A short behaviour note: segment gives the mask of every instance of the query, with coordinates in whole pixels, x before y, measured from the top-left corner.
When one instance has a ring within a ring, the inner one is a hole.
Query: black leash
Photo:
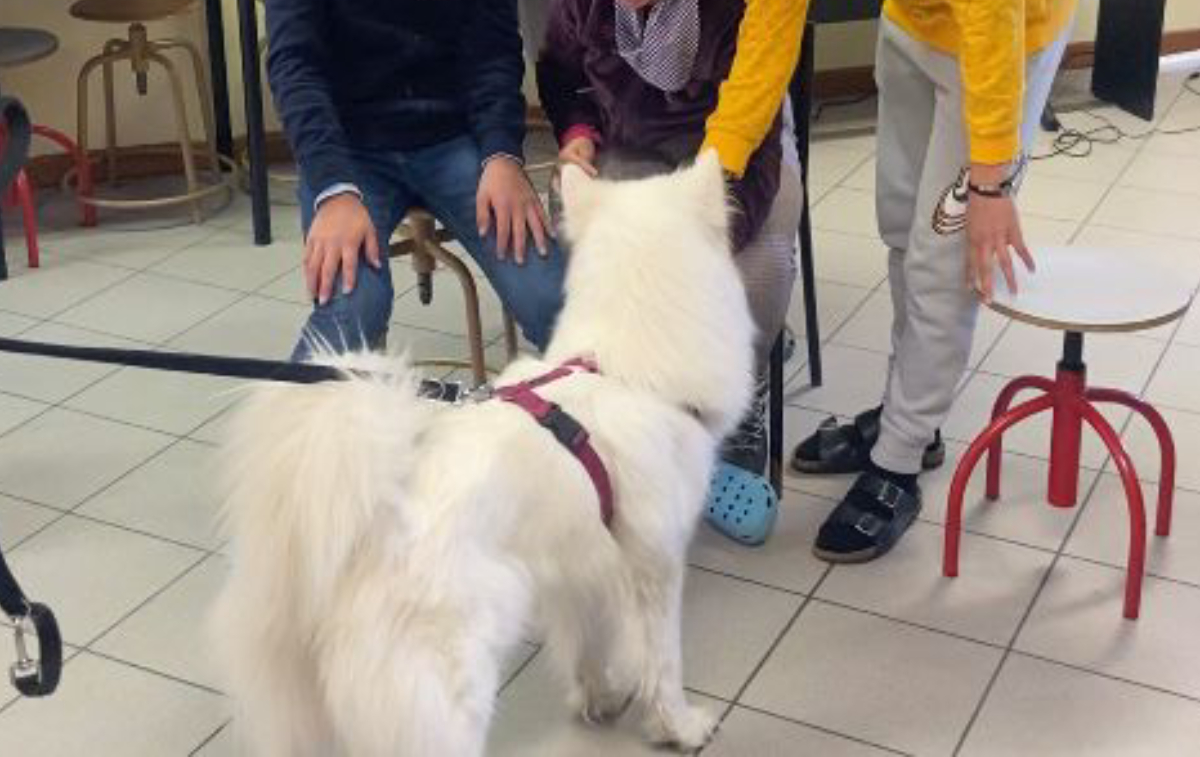
[[[5,338],[0,338],[0,351],[60,359],[68,359],[168,371],[267,381],[307,384],[369,376],[368,372],[348,371],[324,365],[186,353],[70,346]],[[60,680],[62,665],[62,639],[55,617],[48,607],[27,599],[0,553],[0,607],[13,621],[16,627],[17,662],[10,669],[11,682],[24,696],[37,697],[51,695]],[[418,393],[421,397],[454,403],[460,399],[461,387],[457,383],[425,379],[419,383]],[[29,653],[25,639],[32,634],[37,637],[39,653],[36,658]]]

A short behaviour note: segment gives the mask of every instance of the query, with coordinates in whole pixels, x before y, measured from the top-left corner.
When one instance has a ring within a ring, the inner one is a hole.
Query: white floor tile
[[[967,486],[964,498],[963,523],[966,531],[1000,538],[1043,549],[1057,550],[1075,519],[1076,510],[1061,510],[1046,503],[1049,464],[1044,460],[1005,451],[1001,466],[1001,498],[991,503],[984,496],[986,455],[981,458]],[[919,480],[923,490],[925,505],[921,515],[923,520],[938,524],[944,523],[950,484],[967,445],[960,442],[946,441],[946,462],[938,469],[925,473]],[[1090,489],[1098,472],[1083,468],[1079,480],[1081,499]]]
[[[182,440],[86,502],[78,511],[84,515],[205,549],[215,549],[222,541],[216,526],[219,493],[214,483],[217,479],[216,450],[210,446]]]
[[[222,723],[224,704],[220,696],[84,653],[65,667],[61,688],[51,698],[22,700],[0,715],[0,752],[13,755],[24,754],[63,757],[82,754],[91,757],[162,757],[166,755],[186,755]]]
[[[885,287],[873,292],[858,310],[849,318],[833,339],[835,343],[888,355],[892,350],[892,341],[893,307],[890,291]]]
[[[872,159],[870,160],[865,160],[842,181],[841,185],[848,188],[864,191],[874,192],[876,188],[876,161]]]
[[[747,680],[800,604],[799,597],[700,570],[693,569],[687,574],[683,615],[683,660],[685,685],[699,692],[726,699],[732,698]]]
[[[812,555],[812,544],[829,504],[817,505],[812,497],[786,489],[775,530],[764,545],[752,548],[737,543],[720,534],[705,523],[701,525],[691,548],[690,562],[694,565],[794,592],[808,593],[828,567]]]
[[[1137,393],[1144,388],[1164,349],[1161,342],[1133,335],[1100,333],[1086,335],[1084,342],[1084,360],[1088,367],[1087,380],[1090,386],[1122,389]],[[1039,375],[1052,376],[1063,349],[1063,336],[1060,332],[1015,322],[1006,331],[980,366],[982,371],[1003,376]]]
[[[839,187],[825,194],[812,208],[812,225],[814,229],[821,229],[877,239],[874,193],[870,192]]]
[[[744,695],[743,701],[750,706],[901,751],[925,755],[950,755],[1000,658],[1001,650],[817,602],[806,608]]]
[[[95,642],[91,647],[97,652],[193,683],[220,690],[223,682],[211,656],[212,645],[206,632],[209,612],[229,570],[223,557],[210,557]]]
[[[822,341],[828,341],[870,294],[870,290],[862,287],[851,286],[817,280],[815,288],[817,305],[818,325]],[[807,331],[801,281],[797,279],[789,305],[786,322],[798,337],[807,337]]]
[[[1059,245],[1068,243],[1078,230],[1080,221],[1047,217],[1040,214],[1041,206],[1034,205],[1021,212],[1020,220],[1023,237],[1027,244],[1034,249],[1035,256],[1037,245]]]
[[[1147,522],[1147,572],[1158,576],[1185,581],[1200,585],[1200,554],[1194,547],[1200,540],[1200,493],[1179,489],[1174,492],[1171,536],[1164,538],[1153,535],[1158,497],[1158,483],[1142,483],[1141,487]],[[1129,542],[1127,498],[1119,477],[1105,473],[1064,550],[1069,554],[1102,562],[1120,568],[1126,564]]]
[[[1029,210],[1040,216],[1065,221],[1082,221],[1091,213],[1109,188],[1104,183],[1074,181],[1038,173],[1033,173],[1024,182],[1017,200],[1021,210]]]
[[[1003,646],[1010,641],[1054,555],[1049,553],[966,533],[961,544],[959,577],[949,578],[942,575],[943,527],[918,521],[888,556],[863,565],[836,567],[818,589],[817,597],[867,611]]]
[[[811,143],[810,148],[808,172],[809,183],[812,188],[836,186],[865,162],[874,163],[859,150],[840,147],[835,141],[817,141]]]
[[[73,507],[137,466],[171,442],[170,437],[74,412],[54,409],[0,439],[0,491],[37,502],[64,508]]]
[[[103,219],[99,225],[91,229],[78,228],[54,234],[46,241],[49,248],[65,258],[135,269],[143,269],[213,236],[218,231],[214,226],[187,224],[171,228],[135,230],[114,227]]]
[[[243,757],[235,744],[233,724],[231,723],[226,725],[210,738],[206,736],[202,746],[194,753],[194,757]]]
[[[721,726],[712,744],[702,752],[707,757],[795,757],[799,755],[819,755],[823,757],[879,757],[892,753],[848,738],[741,707],[735,707]]]
[[[1008,659],[960,754],[964,757],[1010,757],[1014,755],[1086,755],[1090,757],[1188,757],[1200,741],[1200,704],[1132,685],[1016,654]]]
[[[421,305],[417,291],[413,290],[399,297],[395,303],[391,320],[395,323],[430,330],[436,330],[459,336],[466,336],[467,329],[464,293],[457,280],[449,272],[439,270],[434,276],[434,296],[428,305]],[[476,282],[480,307],[483,333],[485,340],[489,340],[503,332],[503,313],[499,300],[484,278],[480,277]]]
[[[22,315],[0,311],[0,336],[11,337],[25,331],[39,323],[38,319]]]
[[[117,367],[105,364],[40,357],[10,353],[0,353],[0,390],[53,403],[58,403],[83,389],[106,375],[118,371]],[[117,337],[48,322],[44,322],[22,334],[22,338],[32,341],[76,346],[145,349],[150,345]]]
[[[240,296],[234,292],[157,275],[142,273],[57,316],[58,321],[146,342],[161,342],[230,306]]]
[[[1171,431],[1176,451],[1176,485],[1200,492],[1200,466],[1193,461],[1200,460],[1200,415],[1166,408],[1158,408]],[[1157,439],[1149,425],[1139,418],[1134,418],[1123,437],[1127,449],[1139,477],[1145,481],[1158,481],[1161,455]]]
[[[1154,152],[1144,152],[1135,158],[1118,182],[1118,186],[1126,186],[1149,190],[1177,192],[1195,195],[1200,194],[1200,156],[1167,155]]]
[[[285,241],[263,246],[256,245],[246,235],[227,232],[221,232],[152,266],[151,271],[204,284],[245,291],[253,291],[277,278],[286,272],[299,266],[303,251],[293,244]]]
[[[1106,197],[1096,210],[1091,220],[1095,224],[1154,234],[1164,234],[1200,239],[1200,214],[1196,213],[1196,198],[1189,195],[1116,186]]]
[[[291,353],[312,308],[251,296],[171,340],[172,348],[206,353],[274,359],[286,359]]]
[[[235,400],[237,390],[246,386],[247,381],[210,376],[131,368],[126,368],[101,380],[66,402],[68,407],[173,434],[185,434],[217,414]]]
[[[286,301],[305,306],[311,306],[312,300],[307,291],[303,270],[298,267],[285,273],[258,289],[257,293],[262,296]]]
[[[84,262],[65,262],[53,266],[13,273],[12,277],[0,286],[0,309],[32,317],[45,318],[68,308],[132,275],[127,269]]]
[[[1140,618],[1133,622],[1122,617],[1125,569],[1118,569],[1063,557],[1057,562],[1016,643],[1017,650],[1195,698],[1200,697],[1200,645],[1195,644],[1195,630],[1200,620],[1200,588],[1149,577],[1144,580]]]
[[[1,549],[8,549],[61,515],[58,511],[0,495],[0,545]]]
[[[824,281],[865,288],[873,288],[887,277],[888,253],[881,241],[862,235],[854,235],[818,229],[814,229],[812,234],[814,266],[819,283],[817,295],[820,302]],[[799,278],[796,286],[799,291]]]
[[[642,736],[637,718],[628,713],[614,725],[591,726],[585,723],[566,707],[564,686],[547,664],[547,655],[540,654],[503,693],[497,703],[486,754],[496,757],[641,757],[661,756],[661,751],[648,744]],[[723,707],[722,703],[698,695],[689,695],[690,701],[719,714]]]
[[[202,556],[199,552],[112,527],[69,516],[19,545],[9,556],[14,574],[19,575],[26,591],[55,610],[65,640],[78,645],[90,641],[171,581]]]
[[[1113,145],[1094,143],[1089,155],[1077,158],[1067,154],[1060,154],[1053,157],[1032,162],[1029,169],[1031,176],[1056,178],[1098,184],[1107,186],[1117,179],[1137,153],[1123,145]],[[1051,151],[1049,146],[1039,145],[1034,155],[1048,155]]]
[[[843,346],[836,344],[826,344],[822,350],[825,375],[825,381],[821,387],[815,388],[807,386],[807,373],[800,373],[798,380],[802,386],[789,385],[788,403],[841,416],[853,416],[880,403],[885,383],[888,359],[886,355]]]
[[[8,394],[0,394],[0,434],[3,434],[24,423],[47,410],[49,406],[40,402]]]
[[[1193,345],[1200,345],[1200,306],[1194,301],[1188,312],[1180,324],[1174,338],[1176,342]]]
[[[1146,390],[1146,399],[1152,403],[1200,413],[1200,351],[1200,347],[1194,347],[1182,344],[1173,344],[1168,348],[1149,385]]]

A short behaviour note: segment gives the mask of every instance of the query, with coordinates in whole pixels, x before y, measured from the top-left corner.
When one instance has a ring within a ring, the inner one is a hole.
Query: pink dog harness
[[[557,441],[572,453],[588,473],[599,497],[602,521],[610,529],[614,511],[613,492],[608,472],[590,440],[589,434],[577,420],[555,403],[547,400],[536,392],[537,388],[579,372],[598,373],[599,369],[593,361],[581,358],[575,358],[540,376],[509,386],[497,388],[494,393],[495,398],[514,404],[527,412],[544,428],[551,432]]]

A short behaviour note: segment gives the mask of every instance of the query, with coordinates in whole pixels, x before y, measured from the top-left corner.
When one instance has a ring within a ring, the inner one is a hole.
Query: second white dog
[[[232,571],[213,618],[219,657],[238,707],[237,724],[251,752],[262,756],[477,757],[483,754],[502,660],[527,632],[542,632],[584,718],[609,720],[633,702],[652,741],[695,750],[712,735],[713,716],[686,703],[682,686],[680,609],[686,550],[699,517],[718,442],[734,427],[750,397],[753,328],[742,285],[728,249],[725,187],[715,155],[706,152],[692,168],[667,176],[616,184],[589,180],[575,168],[563,172],[564,214],[572,251],[563,313],[544,359],[518,361],[497,380],[502,386],[545,373],[573,358],[590,357],[601,372],[565,377],[538,390],[584,424],[615,490],[615,519],[605,528],[594,483],[578,460],[522,409],[498,400],[452,408],[417,399],[412,375],[400,359],[366,355],[326,358],[334,365],[394,376],[305,386],[266,385],[255,389],[238,414],[227,449],[230,486],[224,516],[232,541]]]

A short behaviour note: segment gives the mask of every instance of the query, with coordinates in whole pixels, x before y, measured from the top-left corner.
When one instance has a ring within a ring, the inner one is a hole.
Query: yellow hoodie
[[[724,169],[740,177],[744,172],[749,159],[769,130],[780,108],[798,60],[809,0],[745,0],[746,8],[739,28],[735,58],[729,76],[720,88],[717,107],[706,123],[705,147],[715,148]]]
[[[1016,157],[1020,148],[1019,137],[1023,106],[1025,61],[1027,56],[1045,48],[1056,39],[1072,18],[1077,0],[885,0],[884,14],[912,36],[936,49],[958,57],[963,82],[965,117],[969,131],[970,157],[973,162],[993,164],[1006,162]]]

